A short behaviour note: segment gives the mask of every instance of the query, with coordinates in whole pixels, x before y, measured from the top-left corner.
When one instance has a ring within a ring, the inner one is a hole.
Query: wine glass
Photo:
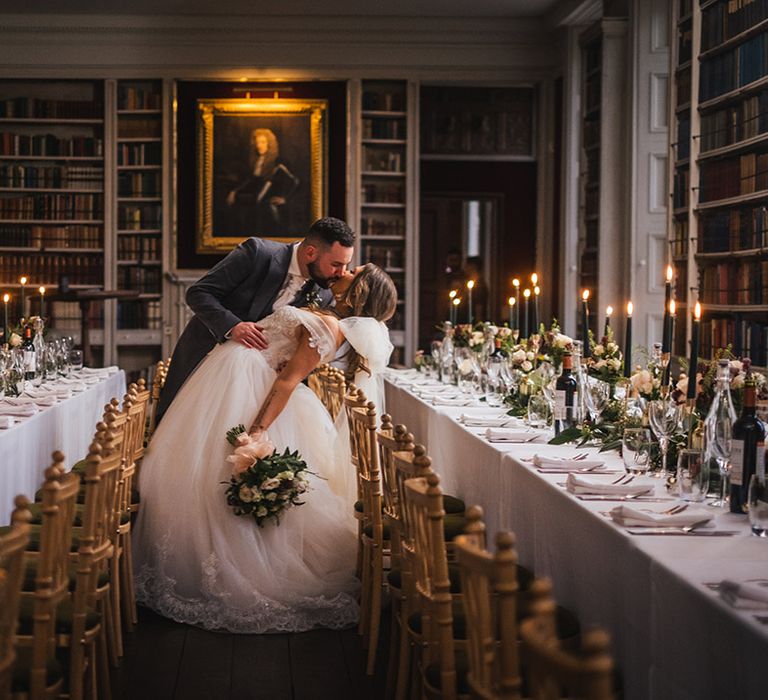
[[[587,376],[585,379],[586,390],[586,404],[592,423],[597,423],[600,418],[610,399],[610,386],[608,383],[595,378]]]
[[[750,524],[753,535],[761,537],[768,537],[768,482],[763,474],[752,474],[750,481],[748,495],[748,503]]]
[[[546,396],[542,393],[537,393],[530,396],[527,409],[527,416],[530,427],[542,429],[546,428],[550,425],[551,421],[552,412],[550,403]]]
[[[670,439],[677,430],[681,417],[681,408],[674,400],[669,397],[650,401],[649,406],[649,418],[651,427],[659,443],[661,454],[661,467],[655,475],[659,478],[666,478],[667,456]]]
[[[76,371],[82,370],[83,366],[83,355],[82,350],[76,349],[72,349],[69,353],[69,363],[72,369]]]
[[[639,427],[624,428],[622,440],[622,456],[625,468],[628,473],[644,473],[648,471],[650,464],[652,441],[650,429]]]
[[[708,463],[704,458],[703,452],[698,449],[681,449],[678,454],[677,475],[677,481],[680,499],[687,501],[699,502],[704,500],[709,486],[709,472]]]

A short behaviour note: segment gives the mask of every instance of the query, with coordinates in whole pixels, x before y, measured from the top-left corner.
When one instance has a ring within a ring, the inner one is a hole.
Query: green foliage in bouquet
[[[238,436],[246,433],[245,426],[241,424],[235,427],[234,427],[227,431],[226,438],[231,445],[235,445],[237,441]]]
[[[225,492],[228,504],[232,507],[235,515],[253,517],[260,528],[267,520],[272,519],[279,525],[279,518],[283,511],[293,506],[298,506],[304,503],[299,497],[308,490],[307,465],[297,451],[292,452],[287,448],[281,455],[276,450],[272,455],[257,459],[248,469],[232,475]]]
[[[614,338],[613,329],[609,327],[606,334],[597,342],[591,330],[589,332],[590,356],[586,361],[587,369],[590,376],[597,378],[613,386],[622,378],[623,360],[623,355]]]

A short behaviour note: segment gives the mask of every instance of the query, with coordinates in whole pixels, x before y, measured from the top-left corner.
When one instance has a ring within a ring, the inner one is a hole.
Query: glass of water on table
[[[625,469],[628,473],[635,474],[643,474],[647,472],[651,463],[651,455],[652,439],[650,430],[648,428],[636,427],[631,427],[624,430],[622,441],[622,456]]]

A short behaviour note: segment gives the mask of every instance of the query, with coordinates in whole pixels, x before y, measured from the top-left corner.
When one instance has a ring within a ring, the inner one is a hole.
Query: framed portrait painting
[[[326,100],[314,99],[197,99],[197,216],[196,253],[217,253],[228,251],[245,239],[252,236],[288,241],[303,237],[313,221],[325,214],[327,193],[326,155],[327,151]]]

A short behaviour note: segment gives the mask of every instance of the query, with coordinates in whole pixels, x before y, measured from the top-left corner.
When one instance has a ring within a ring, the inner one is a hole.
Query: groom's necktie
[[[293,306],[300,306],[304,305],[307,294],[312,290],[315,284],[314,280],[310,279],[305,282],[294,298],[289,304]]]

